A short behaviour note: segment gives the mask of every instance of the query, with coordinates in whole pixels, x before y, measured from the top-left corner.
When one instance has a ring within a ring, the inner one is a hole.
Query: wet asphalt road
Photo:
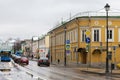
[[[0,80],[120,80],[120,78],[118,77],[112,77],[108,76],[110,77],[106,76],[108,77],[101,75],[103,76],[96,74],[84,73],[77,69],[73,68],[71,68],[59,67],[55,65],[51,65],[50,67],[42,66],[37,66],[37,62],[35,61],[30,61],[29,65],[19,66],[21,65],[15,64],[15,65],[11,63],[1,63],[0,64],[1,65],[5,64],[3,65],[6,66],[4,65],[8,66],[9,64],[9,69],[10,67],[11,71],[1,71],[0,74]]]
[[[30,61],[30,64],[26,66],[23,67],[37,74],[37,76],[38,74],[40,78],[47,80],[120,80],[120,78],[116,78],[114,77],[115,78],[108,76],[110,77],[107,76],[105,76],[101,75],[103,76],[96,74],[92,74],[84,73],[77,69],[72,68],[58,67],[54,66],[56,65],[51,65],[50,67],[42,66],[38,67],[40,66],[37,66],[37,62],[33,61]]]

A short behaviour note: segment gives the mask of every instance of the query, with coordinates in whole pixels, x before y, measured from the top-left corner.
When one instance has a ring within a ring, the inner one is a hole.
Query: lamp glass
[[[104,7],[106,11],[109,11],[110,9],[110,5],[108,4],[106,4],[105,7]]]

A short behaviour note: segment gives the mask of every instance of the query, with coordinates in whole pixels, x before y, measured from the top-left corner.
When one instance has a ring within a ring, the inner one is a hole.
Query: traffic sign
[[[66,50],[70,50],[70,44],[66,44]]]
[[[70,40],[66,40],[66,50],[70,50]]]
[[[90,43],[90,38],[88,36],[86,39],[86,43]]]
[[[66,44],[70,44],[70,40],[66,40]]]
[[[66,50],[66,54],[69,54],[70,52],[70,50]]]
[[[87,30],[86,33],[87,37],[88,36],[91,34],[90,30]]]

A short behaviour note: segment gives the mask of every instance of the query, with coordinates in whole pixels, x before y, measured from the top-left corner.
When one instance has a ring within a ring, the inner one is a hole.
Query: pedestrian
[[[58,59],[58,65],[60,63],[60,59]]]
[[[33,60],[33,55],[31,57]]]

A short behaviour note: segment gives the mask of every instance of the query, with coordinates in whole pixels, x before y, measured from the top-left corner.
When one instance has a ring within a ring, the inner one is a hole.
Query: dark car
[[[21,56],[16,56],[15,54],[14,58],[14,62],[17,63],[19,63],[21,58]]]
[[[20,62],[20,64],[24,64],[28,65],[29,63],[29,61],[27,57],[21,57]]]
[[[50,66],[50,62],[49,62],[48,58],[40,58],[37,63],[38,66],[43,65],[45,65]]]

